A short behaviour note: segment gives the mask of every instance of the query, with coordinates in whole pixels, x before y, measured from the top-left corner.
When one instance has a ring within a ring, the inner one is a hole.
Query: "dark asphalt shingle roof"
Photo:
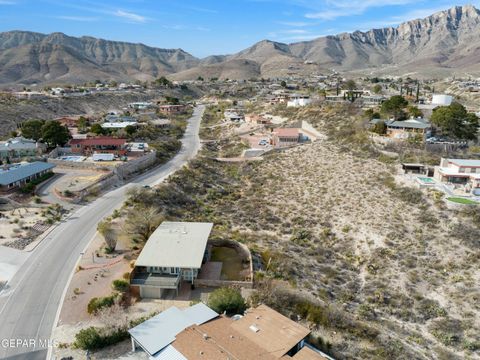
[[[0,185],[5,186],[16,182],[43,171],[51,169],[56,166],[55,165],[43,162],[37,162],[22,164],[17,164],[10,166],[8,170],[0,169]]]

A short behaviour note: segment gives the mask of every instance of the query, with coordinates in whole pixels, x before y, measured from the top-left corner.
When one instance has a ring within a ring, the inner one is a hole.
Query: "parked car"
[[[269,144],[268,140],[264,139],[260,140],[258,144],[264,146],[268,145]]]

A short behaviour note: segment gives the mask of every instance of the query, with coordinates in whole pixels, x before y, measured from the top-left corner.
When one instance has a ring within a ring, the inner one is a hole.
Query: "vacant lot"
[[[230,238],[246,243],[262,261],[264,270],[257,273],[257,285],[268,284],[268,279],[284,280],[291,287],[281,294],[269,285],[261,287],[258,297],[288,315],[293,313],[308,319],[318,330],[320,346],[339,359],[383,359],[387,358],[436,359],[479,358],[480,340],[480,271],[478,265],[480,258],[480,214],[477,207],[461,212],[447,210],[437,194],[406,187],[395,182],[396,167],[379,158],[359,124],[351,121],[347,110],[337,122],[333,110],[326,110],[325,115],[316,110],[312,122],[330,137],[329,141],[311,144],[268,155],[262,163],[226,164],[200,159],[170,178],[168,183],[157,188],[132,194],[131,202],[156,207],[166,218],[187,221],[213,221],[216,225],[211,238]]]

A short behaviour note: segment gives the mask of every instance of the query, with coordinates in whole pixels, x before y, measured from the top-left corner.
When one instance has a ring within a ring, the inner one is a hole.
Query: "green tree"
[[[431,119],[431,123],[441,128],[443,134],[454,138],[468,140],[477,140],[479,124],[479,119],[474,113],[468,113],[464,106],[456,102],[455,102],[448,106],[444,106],[434,109]]]
[[[376,94],[382,93],[381,92],[382,90],[382,86],[378,84],[377,83],[374,87],[373,85],[372,91]]]
[[[385,122],[383,121],[377,121],[373,126],[371,130],[376,133],[380,135],[385,135],[386,133],[387,128]]]
[[[351,80],[347,80],[343,87],[344,87],[344,89],[351,91],[355,90],[357,87],[357,86],[354,80],[350,79]]]
[[[107,132],[106,131],[100,124],[96,123],[91,126],[90,131],[91,132],[97,135],[103,135]]]
[[[80,116],[77,122],[77,126],[80,132],[85,132],[89,123],[87,119],[85,117],[81,116]]]
[[[225,312],[229,315],[237,314],[241,314],[246,310],[246,305],[244,300],[239,290],[232,288],[225,287],[217,289],[210,294],[208,300],[208,306],[218,313],[222,313]]]
[[[155,84],[159,86],[168,87],[172,87],[172,82],[165,77],[166,76],[161,76],[161,77],[155,80]]]
[[[64,145],[69,140],[70,136],[69,131],[67,127],[62,125],[57,121],[48,121],[41,127],[43,141],[50,146]]]
[[[416,106],[408,106],[407,111],[409,116],[416,118],[421,117],[423,117],[423,112]]]
[[[287,84],[283,79],[280,84],[282,86],[280,87],[286,88]]]
[[[368,109],[364,111],[364,116],[369,120],[375,119],[379,119],[381,118],[381,114],[377,112],[372,109]]]
[[[21,124],[21,132],[23,137],[37,141],[42,138],[42,127],[45,123],[45,121],[43,120],[27,120]]]
[[[136,132],[136,127],[131,125],[129,125],[125,127],[125,131],[127,135],[131,137]]]
[[[386,115],[391,116],[396,120],[400,120],[405,119],[406,114],[404,110],[408,104],[408,102],[403,96],[399,95],[395,95],[390,98],[382,103],[381,109],[382,113],[386,114]]]
[[[167,96],[169,95],[165,96],[166,102],[169,104],[174,105],[178,105],[179,103],[179,99],[177,97]]]

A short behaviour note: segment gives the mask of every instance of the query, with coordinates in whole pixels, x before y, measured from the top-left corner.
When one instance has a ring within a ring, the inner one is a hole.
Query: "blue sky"
[[[480,7],[480,0],[463,1],[439,0],[432,1],[422,0],[108,0],[104,1],[80,0],[0,0],[0,31],[27,30],[45,33],[62,32],[74,36],[87,35],[112,40],[139,42],[152,46],[167,48],[181,48],[199,57],[215,54],[227,54],[236,52],[264,39],[268,39],[288,43],[312,39],[320,36],[396,25],[404,21],[427,16],[434,12],[457,5],[470,4]]]

